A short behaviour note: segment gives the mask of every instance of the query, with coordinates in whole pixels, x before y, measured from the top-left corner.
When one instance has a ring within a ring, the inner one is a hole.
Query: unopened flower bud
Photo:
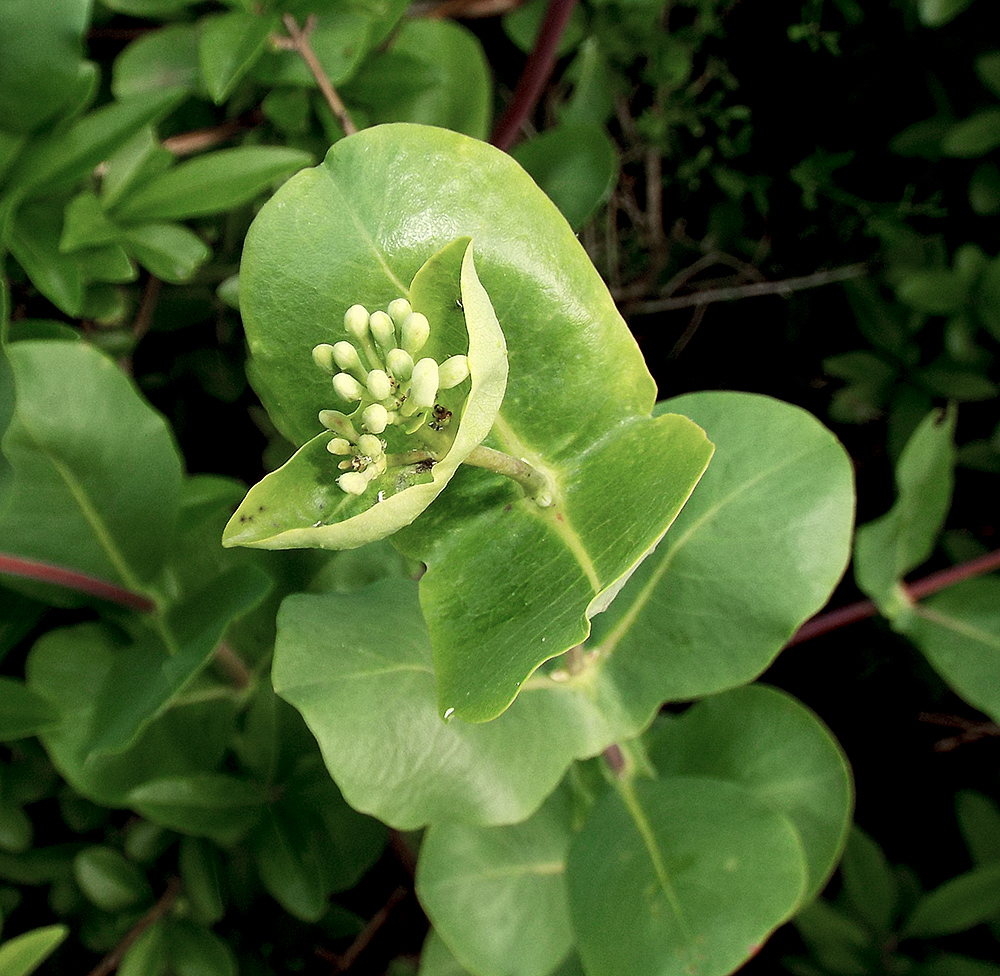
[[[389,315],[382,311],[377,311],[371,314],[369,325],[372,333],[382,350],[386,352],[396,346],[394,325],[393,321]]]
[[[338,411],[327,409],[319,412],[319,422],[327,429],[338,434],[349,441],[356,441],[358,435],[350,419],[344,414]]]
[[[341,476],[337,479],[337,483],[342,490],[348,494],[359,495],[363,494],[368,486],[368,480],[362,472],[350,471]]]
[[[358,448],[361,453],[375,460],[385,453],[381,441],[375,434],[364,434],[359,437],[358,444]]]
[[[362,421],[367,430],[374,434],[382,434],[388,425],[388,412],[384,406],[380,403],[373,403],[366,407],[362,413]]]
[[[411,411],[432,407],[435,401],[439,385],[439,371],[437,362],[431,358],[425,358],[418,361],[414,366],[411,380],[410,393],[406,405]]]
[[[389,397],[392,392],[392,384],[388,375],[382,369],[374,369],[369,372],[367,376],[367,388],[372,397],[376,400],[383,400]]]
[[[353,344],[347,341],[342,340],[333,345],[332,349],[334,361],[341,370],[353,373],[358,370],[363,370],[361,362],[357,351]]]
[[[344,319],[344,325],[349,334],[353,335],[359,339],[366,335],[369,327],[369,315],[366,309],[361,304],[357,304],[350,307],[345,314]]]
[[[335,353],[334,346],[327,343],[321,343],[313,348],[312,353],[314,361],[318,367],[328,373],[332,374],[336,371],[334,366],[335,358]]]
[[[333,386],[336,393],[344,400],[350,402],[360,400],[364,392],[364,389],[359,382],[347,373],[338,373],[333,378]]]
[[[467,355],[459,355],[448,358],[439,368],[439,389],[450,389],[462,382],[469,376],[469,367]]]
[[[404,320],[401,326],[401,346],[413,357],[423,347],[429,337],[430,327],[426,316],[418,312],[411,312]]]
[[[398,298],[389,303],[387,310],[395,325],[399,327],[412,310],[410,303],[405,298]]]
[[[330,440],[327,445],[327,449],[331,454],[340,455],[345,455],[350,453],[352,449],[351,442],[344,438],[340,437],[335,437]]]
[[[397,380],[404,381],[408,380],[412,374],[413,366],[413,360],[410,354],[401,348],[391,349],[387,354],[387,364],[390,371]]]

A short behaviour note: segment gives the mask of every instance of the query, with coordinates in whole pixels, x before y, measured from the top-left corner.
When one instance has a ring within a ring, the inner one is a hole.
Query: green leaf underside
[[[420,613],[417,584],[404,580],[384,581],[354,594],[294,595],[285,599],[280,610],[272,678],[276,692],[300,711],[319,744],[326,764],[350,805],[400,829],[412,829],[433,821],[452,820],[486,824],[514,823],[530,815],[555,787],[575,755],[593,755],[610,742],[600,731],[600,716],[585,708],[578,714],[573,701],[555,681],[522,696],[508,712],[492,723],[469,724],[457,719],[445,724],[438,713],[430,642]],[[379,761],[372,764],[373,745]]]
[[[555,479],[559,500],[541,515],[529,510],[520,488],[489,474],[461,470],[431,508],[392,541],[430,566],[421,600],[435,640],[442,709],[479,722],[500,714],[535,667],[586,637],[588,621],[665,530],[706,466],[712,445],[683,417],[650,421],[655,386],[602,281],[564,219],[514,161],[489,146],[445,130],[402,124],[373,128],[335,144],[322,167],[295,175],[263,209],[248,235],[241,275],[241,305],[252,355],[251,377],[277,427],[298,444],[315,436],[317,411],[329,406],[328,386],[307,354],[317,342],[329,341],[332,324],[354,301],[375,309],[407,291],[403,284],[436,251],[462,233],[474,241],[477,272],[503,329],[511,369],[498,421],[485,444],[526,459]],[[500,515],[522,544],[516,550],[490,538],[492,557],[463,568],[461,591],[478,600],[502,581],[507,594],[472,626],[448,575],[458,571],[452,545],[460,547]],[[539,629],[542,590],[548,590],[543,632]],[[522,645],[525,620],[531,620],[532,641]],[[448,515],[448,532],[442,532],[435,512]]]
[[[804,902],[818,895],[831,874],[843,848],[851,822],[852,790],[850,770],[846,759],[832,735],[809,710],[782,691],[762,685],[750,685],[707,698],[677,717],[672,717],[652,729],[647,744],[649,757],[661,777],[686,776],[708,776],[741,785],[764,805],[788,818],[797,832],[806,861],[807,879]]]
[[[657,405],[656,413],[680,412],[702,426],[717,446],[715,455],[698,488],[654,554],[644,561],[607,612],[595,618],[591,644],[606,661],[602,668],[588,670],[570,682],[615,689],[619,697],[651,709],[664,700],[689,700],[743,684],[763,671],[804,621],[822,608],[845,569],[850,555],[854,502],[852,463],[831,433],[806,411],[762,396],[730,392],[706,392],[683,396]]]
[[[722,976],[739,967],[794,910],[803,894],[806,874],[802,851],[790,820],[764,806],[746,789],[731,782],[695,777],[678,777],[665,780],[626,785],[621,793],[609,792],[593,807],[582,830],[572,840],[567,868],[569,902],[579,951],[587,972],[642,976]]]
[[[426,517],[392,541],[410,556],[424,561],[429,567],[421,581],[421,603],[432,639],[440,710],[474,722],[492,719],[510,704],[522,684],[540,664],[587,639],[590,617],[602,610],[621,582],[657,543],[691,493],[711,457],[712,447],[702,430],[684,416],[670,415],[658,418],[628,417],[573,459],[549,465],[500,419],[487,442],[546,471],[556,489],[556,503],[545,509],[526,499],[519,487],[482,471],[463,471]]]
[[[391,467],[360,496],[346,494],[336,483],[338,459],[325,449],[333,434],[327,431],[314,437],[281,468],[252,488],[222,536],[224,544],[272,548],[309,547],[339,549],[353,548],[390,535],[416,518],[439,494],[468,454],[483,440],[492,425],[504,393],[507,372],[504,339],[487,296],[476,276],[471,243],[461,237],[429,260],[414,279],[408,294],[415,310],[423,312],[432,324],[431,338],[420,353],[441,362],[453,354],[468,354],[472,382],[441,393],[440,402],[457,414],[461,409],[456,435],[446,455],[427,473]],[[385,431],[389,452],[412,449],[416,445],[393,427]],[[332,409],[343,406],[330,388],[327,403]],[[347,334],[342,325],[326,341],[344,338]]]

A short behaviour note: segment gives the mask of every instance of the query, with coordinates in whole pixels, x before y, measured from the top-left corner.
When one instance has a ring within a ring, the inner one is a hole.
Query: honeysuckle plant
[[[335,145],[322,165],[290,179],[260,213],[246,239],[239,296],[251,352],[250,375],[279,430],[301,447],[287,463],[252,489],[225,531],[227,546],[351,548],[389,536],[401,551],[426,565],[420,600],[433,644],[440,713],[480,722],[502,713],[537,666],[585,640],[590,623],[664,534],[706,468],[713,448],[702,429],[680,414],[651,417],[656,388],[602,281],[567,224],[528,176],[507,155],[467,137],[419,125],[388,125],[365,131]]]
[[[849,823],[852,785],[844,757],[826,729],[804,707],[771,688],[738,688],[758,675],[807,616],[821,606],[847,563],[853,507],[851,468],[841,446],[812,416],[766,398],[734,393],[695,394],[654,406],[655,386],[604,285],[564,219],[515,162],[489,146],[448,131],[389,124],[335,143],[322,165],[292,177],[260,212],[246,240],[239,298],[251,353],[250,375],[275,424],[299,450],[250,491],[225,530],[226,545],[357,549],[354,566],[369,586],[317,580],[308,592],[286,596],[278,615],[272,681],[278,695],[297,709],[315,737],[327,768],[351,806],[401,830],[428,826],[415,885],[433,926],[420,973],[537,976],[554,972],[640,976],[729,973],[820,890],[837,860]],[[664,700],[708,702],[647,732]],[[410,562],[387,558],[389,544]]]

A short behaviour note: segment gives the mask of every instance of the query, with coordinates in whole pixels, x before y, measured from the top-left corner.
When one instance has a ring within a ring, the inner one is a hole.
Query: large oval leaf
[[[430,567],[422,583],[421,601],[434,645],[440,709],[477,722],[494,717],[507,707],[534,668],[587,637],[590,617],[601,610],[671,523],[708,463],[712,449],[701,430],[681,416],[649,418],[655,389],[638,350],[597,273],[566,222],[519,166],[501,152],[463,136],[423,126],[391,125],[371,129],[336,144],[321,167],[298,174],[265,206],[248,235],[241,275],[241,305],[250,342],[254,383],[277,425],[297,444],[316,436],[318,411],[328,405],[328,384],[317,374],[307,352],[328,338],[331,324],[354,302],[377,308],[408,292],[405,285],[432,253],[462,234],[474,240],[477,273],[493,304],[507,343],[510,371],[504,402],[486,446],[528,461],[548,477],[554,504],[543,509],[498,475],[465,471],[421,518],[393,541]]]
[[[787,817],[798,834],[806,860],[808,883],[803,899],[816,897],[829,877],[844,846],[851,821],[852,803],[851,775],[847,760],[830,733],[808,709],[779,690],[756,684],[704,699],[679,717],[671,717],[649,734],[649,756],[661,776],[710,776],[740,784],[765,805]]]
[[[432,923],[464,966],[480,976],[547,976],[568,953],[573,943],[564,877],[572,824],[572,799],[567,789],[557,790],[534,816],[519,825],[491,828],[449,823],[432,824],[421,846],[416,883],[417,894]]]
[[[611,609],[596,620],[592,640],[597,674],[583,674],[576,680],[599,695],[608,682],[607,698],[627,703],[647,721],[661,701],[697,698],[747,682],[764,670],[803,622],[825,604],[849,560],[854,504],[851,460],[831,432],[805,411],[763,396],[729,392],[707,392],[683,396],[658,405],[657,410],[682,412],[703,426],[717,445],[716,459],[665,540],[633,576]]]
[[[795,832],[788,819],[761,804],[749,791],[731,782],[697,777],[678,777],[654,782],[640,782],[608,793],[593,807],[584,826],[571,843],[567,869],[570,908],[584,969],[592,976],[722,976],[735,970],[796,907],[805,887],[805,865]]]

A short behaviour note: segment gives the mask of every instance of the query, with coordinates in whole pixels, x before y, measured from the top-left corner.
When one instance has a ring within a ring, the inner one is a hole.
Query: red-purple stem
[[[114,603],[127,609],[150,613],[157,606],[150,598],[102,580],[73,570],[36,560],[4,554],[0,554],[0,573],[53,584]]]
[[[903,585],[910,599],[918,600],[951,586],[963,580],[972,578],[1000,568],[1000,549],[949,568],[935,572],[912,583]],[[785,647],[792,646],[841,628],[850,624],[877,616],[879,610],[871,600],[863,600],[839,609],[818,615],[802,625]]]
[[[577,0],[550,0],[534,48],[528,57],[512,98],[494,128],[490,143],[505,152],[514,144],[524,123],[535,109],[556,62],[558,45]]]

